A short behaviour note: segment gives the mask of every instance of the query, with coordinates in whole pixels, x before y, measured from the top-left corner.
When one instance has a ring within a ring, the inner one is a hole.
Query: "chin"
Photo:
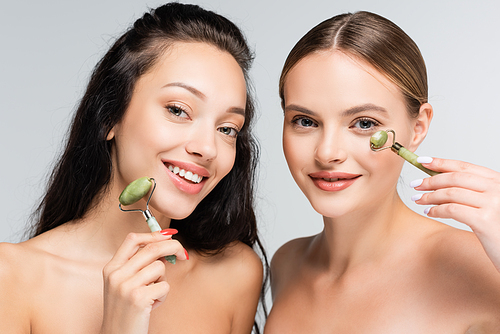
[[[314,210],[320,214],[325,217],[334,218],[339,218],[348,214],[352,211],[352,206],[344,201],[340,200],[336,201],[331,199],[327,199],[321,200],[316,199],[314,200],[309,200]]]
[[[191,215],[194,210],[191,211],[187,213],[176,213],[169,216],[171,219],[176,220],[181,220],[186,218],[190,215]]]
[[[162,215],[167,217],[171,219],[180,220],[185,218],[192,214],[197,207],[191,203],[182,203],[177,202],[173,205],[169,204],[170,202],[166,203],[164,202],[162,203],[156,203],[151,207],[154,209],[155,215]]]

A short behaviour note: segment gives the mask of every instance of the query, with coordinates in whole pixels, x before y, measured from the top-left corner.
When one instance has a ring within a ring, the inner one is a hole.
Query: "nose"
[[[201,158],[205,161],[209,161],[213,160],[217,157],[216,134],[216,130],[212,127],[205,125],[201,125],[197,127],[193,127],[188,135],[188,139],[185,148],[188,153],[197,156]]]
[[[342,134],[338,131],[334,132],[330,131],[328,132],[324,132],[322,136],[319,137],[319,142],[316,148],[315,153],[315,159],[318,163],[322,165],[326,165],[334,163],[341,163],[345,161],[347,157],[347,152],[346,148],[342,139]]]

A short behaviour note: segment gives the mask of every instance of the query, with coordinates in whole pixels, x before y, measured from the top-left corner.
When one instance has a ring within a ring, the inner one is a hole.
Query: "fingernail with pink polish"
[[[187,261],[188,259],[189,261],[189,255],[186,249],[184,249]]]
[[[424,210],[424,214],[426,214],[426,216],[429,212],[431,208],[432,207],[428,207]]]
[[[409,185],[410,185],[410,187],[414,188],[419,186],[423,183],[423,179],[416,179],[418,180],[411,181]]]
[[[418,163],[430,163],[434,160],[433,159],[432,157],[420,156],[422,157],[418,157],[417,160]]]
[[[416,194],[412,196],[411,199],[413,201],[417,201],[422,198],[423,194]]]

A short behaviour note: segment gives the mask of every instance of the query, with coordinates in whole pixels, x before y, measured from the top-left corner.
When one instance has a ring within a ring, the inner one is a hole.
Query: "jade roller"
[[[407,161],[428,174],[432,176],[440,173],[426,168],[419,163],[417,161],[418,156],[414,153],[405,148],[400,144],[395,141],[395,131],[391,130],[382,131],[377,132],[371,136],[370,141],[370,147],[372,151],[379,151],[391,148],[390,149],[397,154]],[[388,135],[389,131],[393,136],[393,141],[391,146],[384,147],[388,139]]]
[[[119,197],[119,207],[121,211],[128,212],[141,212],[144,216],[149,227],[152,232],[160,231],[161,228],[156,219],[152,213],[149,209],[149,203],[153,193],[156,187],[156,181],[152,178],[147,177],[143,177],[135,180],[125,187]],[[135,203],[144,197],[150,190],[153,184],[153,189],[152,189],[146,204],[146,210],[136,209],[126,210],[122,208],[122,205],[127,206]],[[176,255],[169,255],[164,258],[170,263],[175,264],[176,262]]]

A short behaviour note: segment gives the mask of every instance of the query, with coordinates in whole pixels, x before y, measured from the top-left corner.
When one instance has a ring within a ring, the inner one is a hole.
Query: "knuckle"
[[[132,232],[130,233],[126,236],[126,240],[131,242],[133,243],[137,243],[139,239],[139,234]]]
[[[467,162],[461,161],[458,162],[458,167],[461,171],[465,171],[469,170],[472,166],[472,164]]]
[[[176,248],[183,248],[182,244],[177,240],[173,239],[172,238],[172,243],[174,244]]]
[[[450,188],[446,188],[448,189],[444,189],[444,196],[448,198],[453,197],[455,196],[457,192],[456,189]]]
[[[151,253],[156,254],[160,252],[160,247],[158,243],[148,243],[143,249],[147,252]]]
[[[448,177],[449,177],[451,182],[454,184],[458,183],[463,179],[464,175],[460,175],[459,173],[449,173]]]
[[[108,264],[104,266],[102,270],[102,274],[104,278],[108,278],[113,271],[111,268],[112,267]]]
[[[119,284],[121,281],[121,277],[120,273],[116,271],[112,271],[112,272],[105,276],[108,283],[113,286],[119,285]]]
[[[165,264],[160,260],[157,260],[152,263],[153,267],[154,265],[154,270],[155,270],[159,272],[164,272],[166,268]]]
[[[144,301],[144,295],[145,294],[141,293],[140,289],[135,289],[129,292],[130,300],[133,305],[141,305]]]
[[[438,180],[436,180],[438,175],[437,176],[431,177],[424,179],[423,185],[424,183],[428,189],[435,189]]]
[[[449,216],[453,216],[457,213],[459,206],[453,203],[446,205],[445,210],[447,212]]]
[[[164,294],[168,294],[170,290],[170,284],[167,284],[169,283],[165,281],[161,281],[155,284],[158,284],[163,290]]]
[[[478,220],[487,223],[493,220],[493,215],[489,212],[483,212],[479,215]]]
[[[433,163],[434,166],[438,167],[442,167],[444,164],[444,160],[442,159],[433,159],[432,163]]]

